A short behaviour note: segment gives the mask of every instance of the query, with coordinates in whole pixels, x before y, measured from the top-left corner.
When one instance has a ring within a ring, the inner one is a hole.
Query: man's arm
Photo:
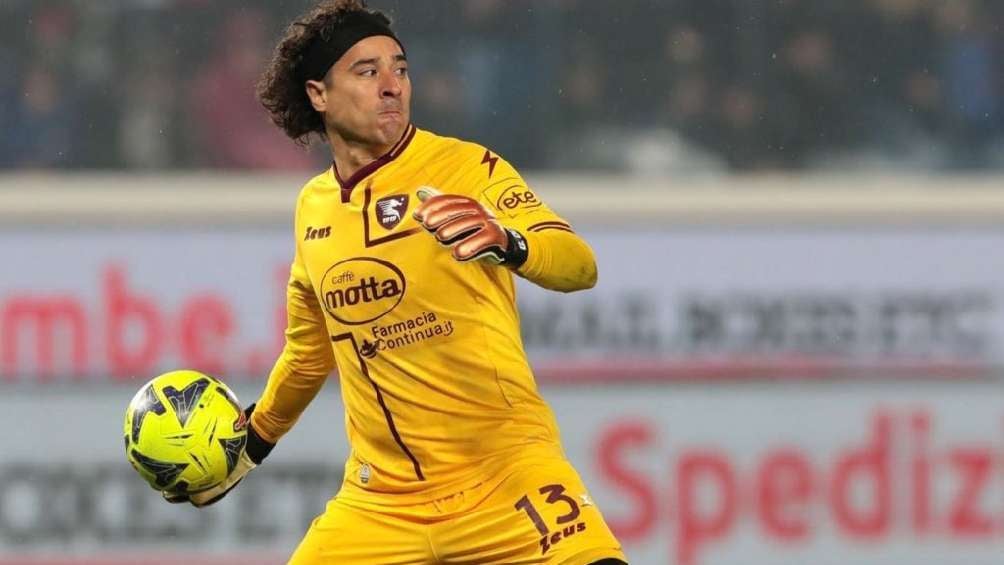
[[[261,398],[245,410],[248,415],[247,442],[233,470],[223,482],[204,491],[189,494],[185,493],[163,492],[165,499],[172,503],[189,502],[197,507],[209,506],[221,499],[267,456],[277,442],[293,425],[321,388],[335,365],[323,314],[310,283],[297,246],[287,290],[287,323],[285,346],[273,368]]]
[[[596,284],[598,275],[595,256],[589,245],[569,228],[561,229],[543,226],[536,229],[531,225],[522,232],[527,243],[528,253],[527,260],[516,271],[519,275],[544,288],[565,292],[570,292],[592,288]]]
[[[274,444],[293,426],[307,406],[314,398],[336,365],[322,311],[306,275],[305,269],[298,258],[294,261],[287,290],[287,324],[285,346],[272,370],[263,393],[251,418],[251,425],[262,438]]]

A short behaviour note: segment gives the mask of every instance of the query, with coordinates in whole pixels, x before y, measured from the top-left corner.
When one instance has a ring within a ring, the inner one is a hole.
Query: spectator
[[[884,163],[902,166],[976,168],[1002,161],[1004,153],[1004,43],[1001,39],[1004,6],[992,0],[786,0],[774,2],[723,0],[625,0],[621,2],[501,0],[371,0],[408,20],[414,80],[426,84],[414,104],[416,122],[438,123],[444,134],[482,138],[524,168],[577,167],[623,169],[634,139],[652,156],[664,142],[677,148],[713,152],[736,170],[819,166],[842,154],[857,155],[860,163],[880,154]],[[316,168],[324,162],[278,137],[254,98],[253,89],[275,27],[311,2],[175,0],[98,3],[17,0],[0,4],[0,167],[259,168]]]
[[[22,86],[24,95],[14,103],[9,126],[3,134],[9,139],[8,150],[12,152],[8,157],[14,167],[33,169],[64,167],[72,163],[73,154],[72,139],[76,117],[70,91],[60,84],[55,72],[36,61],[31,64],[25,73]]]
[[[985,165],[985,150],[998,125],[1001,92],[994,66],[994,51],[993,36],[979,4],[970,0],[954,0],[939,5],[936,10],[936,23],[939,39],[938,61],[941,74],[944,78],[947,134],[953,142],[954,154],[952,166],[968,168]]]
[[[306,151],[291,144],[268,120],[255,95],[255,85],[267,54],[266,47],[264,12],[253,8],[246,8],[233,13],[223,22],[216,51],[210,57],[210,62],[197,73],[191,97],[191,113],[195,118],[193,125],[197,132],[196,140],[206,160],[205,165],[224,168],[287,169],[307,169],[317,166]]]

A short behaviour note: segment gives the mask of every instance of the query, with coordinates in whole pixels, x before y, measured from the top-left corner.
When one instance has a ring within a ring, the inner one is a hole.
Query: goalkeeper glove
[[[422,187],[416,193],[422,203],[412,216],[442,244],[452,248],[452,256],[459,261],[467,261],[483,259],[515,269],[522,265],[528,257],[527,243],[523,235],[513,229],[502,226],[491,212],[475,200],[465,196],[441,193],[429,187]]]
[[[251,424],[251,415],[255,407],[254,402],[244,410],[246,425],[247,439],[245,445],[233,469],[223,481],[217,485],[201,491],[189,493],[174,491],[162,491],[162,495],[168,502],[175,503],[188,502],[198,508],[211,505],[221,499],[233,489],[247,474],[264,460],[274,447],[274,443],[269,443],[259,436]]]

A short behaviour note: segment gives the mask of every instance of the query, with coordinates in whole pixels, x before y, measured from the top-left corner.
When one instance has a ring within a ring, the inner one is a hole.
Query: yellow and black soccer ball
[[[246,443],[246,418],[235,394],[219,379],[192,370],[178,370],[160,375],[146,384],[135,394],[126,411],[124,425],[125,447],[128,460],[136,470],[154,489],[185,494],[207,489],[223,481],[234,467]]]

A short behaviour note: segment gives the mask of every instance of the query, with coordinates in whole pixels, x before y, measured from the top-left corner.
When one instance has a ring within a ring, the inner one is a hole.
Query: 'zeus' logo
[[[315,228],[308,226],[305,234],[304,241],[311,240],[327,238],[331,235],[331,227],[329,226],[319,228]]]

